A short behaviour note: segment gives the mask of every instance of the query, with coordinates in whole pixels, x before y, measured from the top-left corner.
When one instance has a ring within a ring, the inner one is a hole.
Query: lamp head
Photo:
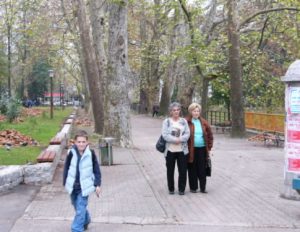
[[[50,70],[48,70],[49,77],[53,77],[54,76],[54,72],[51,68]]]

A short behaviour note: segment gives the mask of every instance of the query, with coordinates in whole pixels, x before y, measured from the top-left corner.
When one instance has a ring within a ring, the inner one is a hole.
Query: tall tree
[[[78,28],[76,27],[77,23],[68,16],[68,5],[66,1],[64,0],[60,0],[61,5],[61,9],[67,26],[66,31],[69,31],[73,39],[72,40],[72,44],[70,40],[69,43],[74,45],[76,53],[76,56],[78,56],[78,67],[80,72],[79,73],[81,78],[77,77],[74,73],[78,73],[76,68],[74,68],[75,64],[73,63],[77,63],[72,56],[68,51],[71,50],[64,47],[65,58],[64,56],[64,59],[68,61],[63,63],[65,64],[64,68],[68,70],[68,72],[72,75],[76,82],[77,84],[78,82],[82,83],[82,85],[83,93],[85,97],[84,101],[85,109],[87,111],[89,110],[90,102],[90,94],[88,86],[88,79],[86,67],[84,63],[83,51],[82,50],[80,44],[80,38]],[[67,67],[67,63],[71,63],[73,67],[69,69]],[[66,58],[68,57],[69,59]]]
[[[17,7],[17,3],[13,0],[6,0],[3,2],[5,11],[4,12],[4,18],[6,30],[7,46],[7,57],[8,61],[7,62],[8,67],[7,69],[8,71],[7,76],[7,90],[9,98],[11,95],[11,87],[12,67],[12,49],[13,43],[12,45],[13,27],[16,19]]]
[[[244,106],[244,102],[242,80],[242,67],[240,61],[240,38],[238,29],[237,0],[227,0],[228,18],[228,29],[229,51],[229,64],[230,86],[231,109],[232,119],[232,124],[231,137],[241,137],[245,136]]]
[[[103,133],[104,125],[103,102],[103,97],[101,89],[100,77],[95,55],[90,36],[90,27],[87,21],[86,8],[84,0],[72,0],[74,8],[74,12],[77,17],[78,21],[78,25],[80,33],[80,37],[83,54],[86,69],[88,78],[88,83],[91,97],[92,107],[95,123],[95,132],[101,134]]]
[[[108,63],[106,86],[106,112],[108,116],[105,122],[105,135],[110,135],[114,137],[119,141],[121,146],[128,147],[132,144],[131,137],[130,112],[130,106],[128,94],[128,80],[131,76],[131,75],[128,63],[128,45],[127,22],[127,12],[128,0],[121,0],[116,2],[109,4],[109,27],[108,54],[107,65]]]
[[[159,81],[162,73],[160,71],[161,67],[160,63],[161,47],[161,39],[163,32],[164,23],[166,19],[166,11],[161,1],[162,0],[154,0],[153,6],[150,6],[149,9],[152,13],[154,17],[147,19],[146,13],[147,10],[141,12],[140,28],[142,51],[140,77],[140,112],[145,113],[149,112],[152,108],[153,105],[158,103],[159,97],[160,83]]]

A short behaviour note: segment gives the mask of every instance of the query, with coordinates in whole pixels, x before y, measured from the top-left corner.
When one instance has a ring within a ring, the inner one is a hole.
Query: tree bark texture
[[[82,47],[84,61],[86,69],[88,80],[88,84],[90,92],[93,111],[94,118],[95,122],[95,132],[101,134],[103,133],[104,125],[103,102],[103,94],[101,91],[101,87],[99,81],[100,78],[97,64],[95,55],[90,36],[90,28],[87,20],[85,2],[82,0],[72,0],[75,12],[77,16],[80,35],[80,39]]]
[[[106,13],[107,15],[107,4],[105,0],[90,0],[89,8],[90,16],[90,20],[92,28],[93,42],[93,46],[95,50],[96,58],[99,70],[99,74],[101,78],[101,82],[103,87],[101,91],[105,91],[105,81],[107,77],[107,56],[105,48],[105,46],[107,39],[107,33],[105,29],[105,25],[107,20]],[[104,97],[105,99],[105,95],[104,93]]]
[[[228,29],[229,51],[229,64],[230,84],[231,90],[230,88],[231,108],[232,122],[232,126],[231,137],[244,137],[245,135],[244,107],[243,97],[242,74],[242,70],[240,60],[240,39],[238,30],[237,15],[237,0],[227,0],[228,14]]]
[[[149,109],[148,108],[148,104],[149,100],[148,99],[147,86],[148,66],[147,64],[148,62],[146,58],[147,57],[146,55],[142,55],[140,74],[140,90],[139,109],[139,113],[143,113],[141,114],[148,113]],[[146,46],[148,38],[147,34],[147,28],[146,17],[144,14],[144,10],[143,8],[141,12],[140,25],[140,33],[141,43],[141,47],[142,49],[145,45]]]
[[[106,82],[107,86],[106,93],[107,103],[106,110],[107,108],[108,119],[105,123],[105,135],[115,137],[122,147],[130,147],[132,143],[130,116],[130,106],[128,94],[128,80],[130,77],[130,72],[128,62],[128,45],[127,22],[127,8],[128,0],[123,0],[109,5],[109,30],[108,53],[108,78]]]

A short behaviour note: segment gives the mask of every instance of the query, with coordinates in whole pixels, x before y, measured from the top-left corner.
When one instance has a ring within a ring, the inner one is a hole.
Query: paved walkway
[[[198,231],[215,232],[300,232],[300,202],[287,200],[280,198],[280,192],[283,185],[283,148],[266,147],[261,144],[249,142],[242,139],[231,139],[226,135],[216,133],[212,159],[213,165],[212,177],[208,179],[207,189],[208,194],[186,192],[184,196],[168,194],[166,180],[166,169],[163,155],[154,149],[155,143],[160,133],[161,120],[134,114],[132,118],[134,149],[114,148],[114,166],[101,166],[103,178],[102,194],[99,200],[94,194],[90,198],[89,210],[92,216],[92,222],[88,231],[100,231],[121,232],[125,231],[140,232],[181,232],[185,231],[194,232]],[[70,226],[74,213],[67,194],[61,186],[63,161],[59,164],[53,184],[42,187],[23,214],[16,222],[10,231],[15,232],[63,232],[70,231]]]

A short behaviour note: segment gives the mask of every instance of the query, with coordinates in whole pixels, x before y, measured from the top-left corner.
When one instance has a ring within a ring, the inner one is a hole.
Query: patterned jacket
[[[169,148],[170,143],[174,143],[176,142],[178,138],[172,135],[171,132],[170,122],[170,118],[168,118],[163,121],[162,131],[162,135],[163,137],[166,141],[166,148],[164,154],[166,157],[168,150],[168,146]],[[183,134],[180,138],[181,140],[181,147],[184,154],[185,155],[187,155],[189,153],[188,149],[187,142],[190,136],[190,131],[187,122],[184,118],[179,118],[179,123],[184,127]]]

